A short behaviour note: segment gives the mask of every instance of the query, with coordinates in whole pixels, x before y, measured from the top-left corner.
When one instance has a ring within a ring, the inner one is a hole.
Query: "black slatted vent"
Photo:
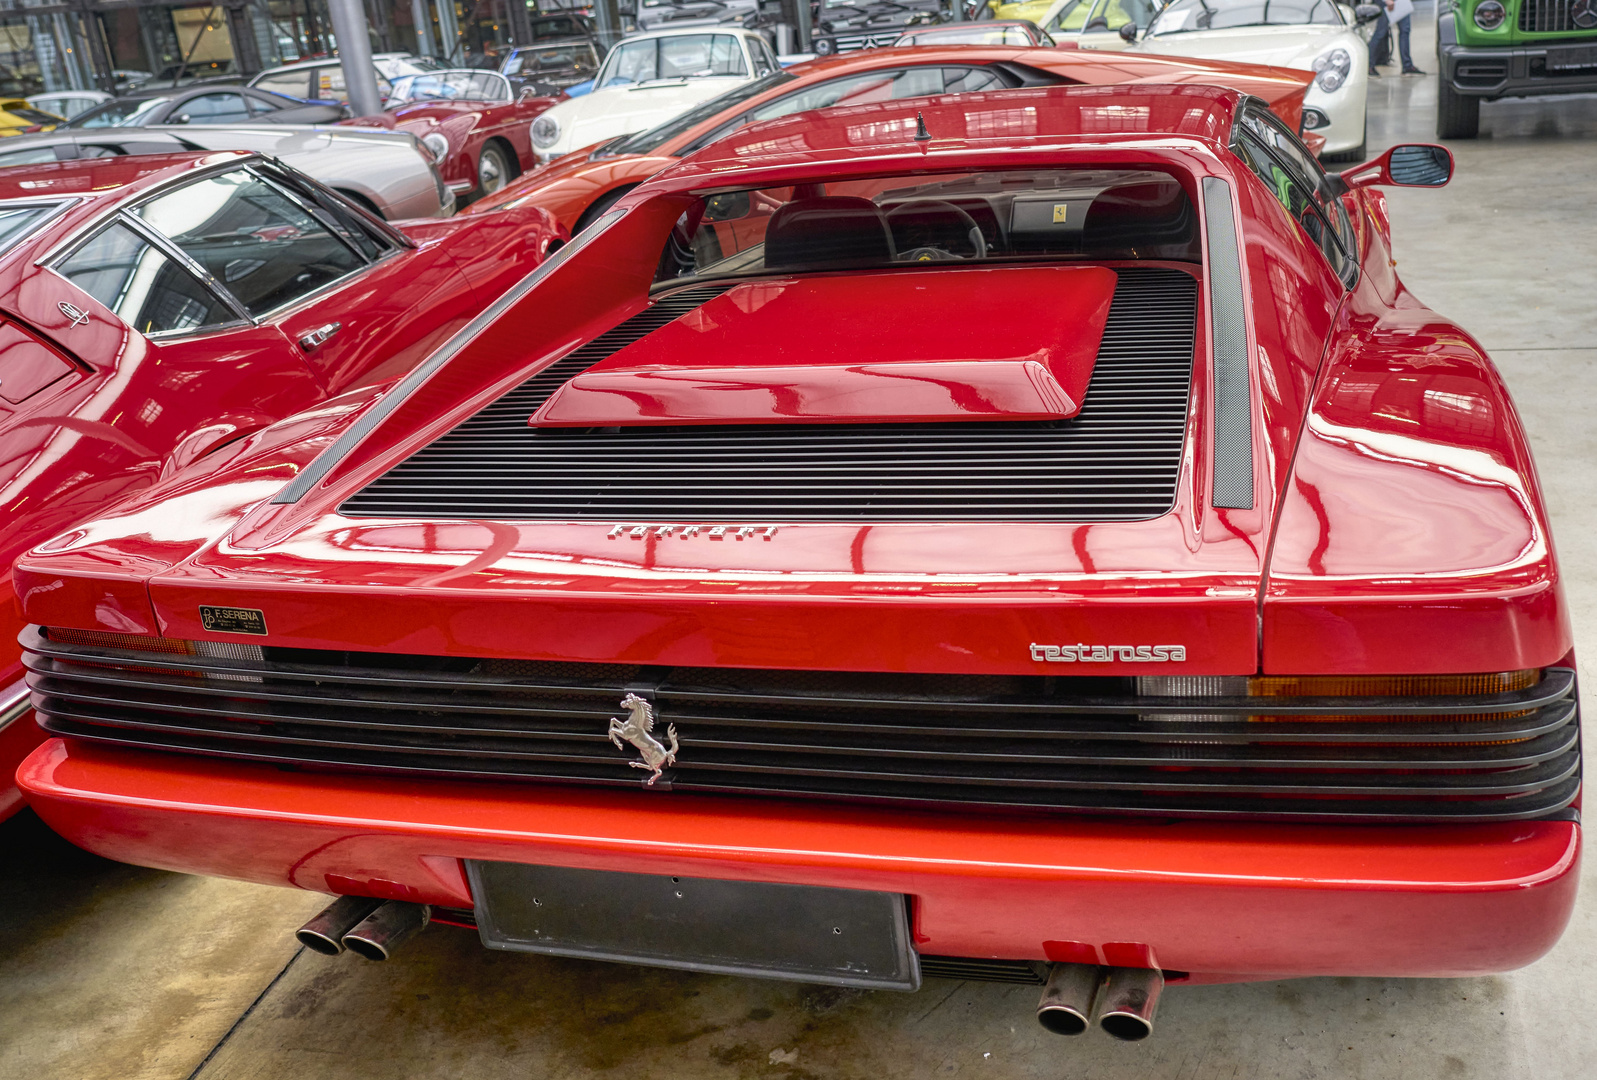
[[[677,522],[898,521],[1106,521],[1147,519],[1167,512],[1173,501],[1185,436],[1193,358],[1197,282],[1179,269],[1122,268],[1083,411],[1074,421],[644,427],[596,429],[531,429],[527,419],[561,383],[639,337],[725,290],[725,286],[692,288],[673,294],[545,370],[393,469],[345,502],[340,511],[352,516]],[[1002,313],[971,313],[969,317],[1003,317]]]
[[[649,777],[632,742],[611,742],[611,720],[638,722],[642,703],[622,704],[628,693],[648,699],[654,737],[679,750],[651,790],[937,806],[1235,819],[1487,822],[1541,817],[1567,808],[1580,788],[1579,713],[1574,671],[1554,668],[1520,690],[1439,697],[1161,697],[1137,692],[1135,680],[1114,678],[792,671],[569,663],[264,649],[259,657],[216,655],[214,643],[196,643],[194,655],[52,640],[31,626],[21,637],[36,716],[46,732],[69,738],[308,768],[512,782],[573,782],[639,790]]]

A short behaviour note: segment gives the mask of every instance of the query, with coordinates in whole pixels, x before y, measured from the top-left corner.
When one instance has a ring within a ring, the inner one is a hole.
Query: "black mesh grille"
[[[664,324],[726,288],[694,288],[673,294],[534,377],[352,496],[340,509],[350,516],[687,522],[916,520],[1101,521],[1142,519],[1165,513],[1173,501],[1185,435],[1193,353],[1197,283],[1179,269],[1122,268],[1083,410],[1075,421],[1000,423],[697,426],[594,429],[530,428],[528,417],[562,382],[638,337],[643,326]]]
[[[1137,696],[1130,679],[1108,678],[941,676],[552,664],[266,649],[262,660],[129,652],[48,641],[31,628],[23,637],[35,708],[47,731],[79,738],[316,768],[377,770],[420,775],[640,786],[639,751],[608,738],[610,717],[626,718],[622,695],[635,692],[654,704],[654,738],[680,740],[680,754],[654,787],[663,790],[1148,815],[1423,821],[1496,820],[1541,816],[1568,806],[1578,787],[1578,721],[1573,672],[1556,668],[1523,692],[1450,698],[1186,698]]]
[[[1577,33],[1597,29],[1597,26],[1590,25],[1582,27],[1575,22],[1574,14],[1575,0],[1521,0],[1518,16],[1518,26],[1521,31],[1529,33]]]

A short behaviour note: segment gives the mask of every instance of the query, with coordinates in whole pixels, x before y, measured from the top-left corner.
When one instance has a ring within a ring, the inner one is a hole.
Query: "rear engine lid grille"
[[[1159,517],[1173,505],[1187,427],[1198,287],[1194,275],[1174,268],[1118,268],[1119,279],[1083,407],[1076,419],[1056,421],[875,424],[775,424],[591,429],[531,428],[527,420],[563,382],[641,336],[639,329],[671,320],[731,286],[702,286],[669,293],[644,312],[552,365],[353,495],[339,508],[344,515],[381,517],[692,522],[1014,521],[1124,521]]]
[[[1578,712],[1573,671],[1551,668],[1522,690],[1441,697],[1160,697],[1137,694],[1134,679],[799,672],[552,663],[264,649],[259,660],[50,641],[32,627],[23,639],[40,724],[55,734],[118,744],[316,768],[519,781],[566,781],[636,788],[649,776],[632,741],[611,738],[612,721],[630,718],[621,698],[630,692],[651,703],[654,739],[680,748],[653,786],[657,790],[1174,817],[1243,817],[1296,820],[1485,821],[1543,817],[1569,806],[1579,785]]]

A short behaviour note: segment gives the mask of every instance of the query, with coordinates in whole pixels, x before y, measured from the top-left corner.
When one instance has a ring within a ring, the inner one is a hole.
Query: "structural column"
[[[593,7],[593,15],[596,25],[597,33],[607,50],[615,45],[622,38],[622,25],[617,0],[595,0]],[[803,0],[806,4],[809,0]]]
[[[436,0],[439,35],[440,39],[438,51],[439,55],[451,64],[459,63],[462,59],[454,0]]]
[[[226,0],[226,18],[234,56],[239,73],[245,76],[252,76],[260,72],[263,68],[251,12],[247,6],[248,0]]]
[[[93,78],[99,89],[109,92],[113,91],[115,83],[113,68],[100,25],[98,15],[91,7],[89,0],[79,0],[75,5],[77,12],[76,20],[87,43]]]
[[[418,55],[427,56],[435,55],[439,51],[435,47],[432,31],[431,16],[426,0],[410,0],[413,20],[416,34]]]
[[[383,105],[376,78],[362,0],[329,0],[329,8],[351,110],[357,116],[382,114]]]

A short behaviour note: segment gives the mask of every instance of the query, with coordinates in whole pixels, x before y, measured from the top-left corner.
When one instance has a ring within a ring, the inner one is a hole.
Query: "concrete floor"
[[[26,814],[0,827],[0,1079],[37,1080],[249,1080],[456,1077],[799,1078],[980,1077],[1164,1078],[1255,1077],[1568,1078],[1597,1071],[1597,989],[1590,960],[1597,947],[1597,882],[1589,880],[1569,932],[1546,960],[1507,976],[1457,981],[1330,979],[1168,990],[1152,1041],[1123,1045],[1097,1034],[1070,1041],[1045,1034],[1032,1019],[1035,989],[931,980],[917,995],[842,991],[485,952],[470,932],[435,927],[385,965],[298,952],[288,935],[324,902],[317,896],[120,866],[71,849]],[[1480,140],[1455,145],[1459,177],[1445,190],[1392,193],[1399,270],[1420,298],[1472,329],[1504,369],[1535,443],[1568,578],[1579,640],[1597,640],[1597,511],[1586,476],[1597,455],[1589,408],[1597,386],[1597,97],[1486,104]],[[1389,77],[1372,85],[1371,148],[1432,137],[1436,79]],[[1415,60],[1436,71],[1428,7],[1416,18]]]

